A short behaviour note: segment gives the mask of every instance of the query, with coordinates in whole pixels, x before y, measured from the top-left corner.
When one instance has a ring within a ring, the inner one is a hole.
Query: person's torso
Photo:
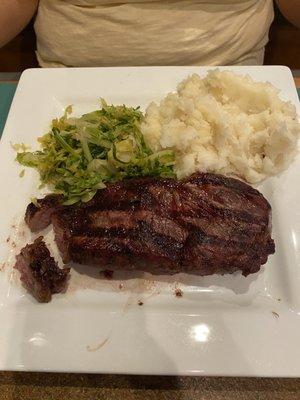
[[[273,18],[273,0],[128,0],[122,3],[118,0],[41,0],[35,26],[37,37],[37,52],[40,64],[44,66],[102,66],[125,65],[217,65],[240,64],[258,64],[262,62],[263,50],[268,38],[268,30]]]

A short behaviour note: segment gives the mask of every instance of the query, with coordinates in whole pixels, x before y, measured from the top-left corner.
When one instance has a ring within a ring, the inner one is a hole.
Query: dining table
[[[204,400],[228,400],[232,399],[241,400],[296,400],[300,400],[300,378],[244,377],[169,376],[122,375],[70,373],[11,371],[1,371],[0,376],[0,400],[75,400],[80,399],[84,400],[113,399],[131,400],[138,399],[145,400],[149,399],[178,400],[184,399],[189,400],[199,399]],[[14,94],[20,77],[20,73],[0,73],[0,138],[2,133]],[[292,70],[293,75],[299,98],[300,98],[300,70]],[[14,351],[13,347],[10,351]]]

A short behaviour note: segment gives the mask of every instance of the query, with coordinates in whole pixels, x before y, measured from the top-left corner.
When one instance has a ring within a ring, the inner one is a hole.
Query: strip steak
[[[245,276],[257,272],[275,250],[274,242],[270,235],[270,217],[271,207],[263,195],[250,186],[236,179],[208,173],[196,173],[187,179],[179,181],[172,179],[144,178],[126,180],[113,184],[99,191],[90,202],[58,209],[52,213],[52,220],[56,241],[65,262],[72,261],[83,264],[92,264],[105,268],[134,270],[138,269],[156,274],[171,274],[182,272],[204,275],[232,273],[240,269]]]

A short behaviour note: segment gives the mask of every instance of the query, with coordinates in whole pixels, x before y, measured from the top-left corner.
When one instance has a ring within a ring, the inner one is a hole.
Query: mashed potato
[[[284,169],[292,159],[296,151],[298,137],[300,130],[295,108],[291,103],[280,100],[278,94],[278,90],[268,83],[255,82],[249,77],[240,76],[228,71],[222,72],[218,70],[209,72],[204,79],[195,74],[189,77],[178,85],[177,92],[168,94],[159,105],[151,103],[147,109],[142,129],[145,139],[154,151],[162,149],[174,149],[176,156],[175,170],[179,179],[196,171],[213,172],[224,174],[236,175],[251,183],[259,182],[268,176],[273,175]]]

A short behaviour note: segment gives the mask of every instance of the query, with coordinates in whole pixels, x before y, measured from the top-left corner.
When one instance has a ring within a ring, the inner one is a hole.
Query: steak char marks
[[[270,234],[270,205],[262,195],[250,186],[236,179],[213,174],[196,173],[189,178],[181,181],[171,179],[145,178],[125,180],[111,185],[99,191],[90,202],[75,206],[60,208],[51,215],[57,244],[65,262],[72,261],[83,264],[92,264],[104,267],[132,270],[138,269],[156,274],[171,274],[182,272],[204,275],[231,273],[240,269],[244,275],[257,272],[275,250]]]

